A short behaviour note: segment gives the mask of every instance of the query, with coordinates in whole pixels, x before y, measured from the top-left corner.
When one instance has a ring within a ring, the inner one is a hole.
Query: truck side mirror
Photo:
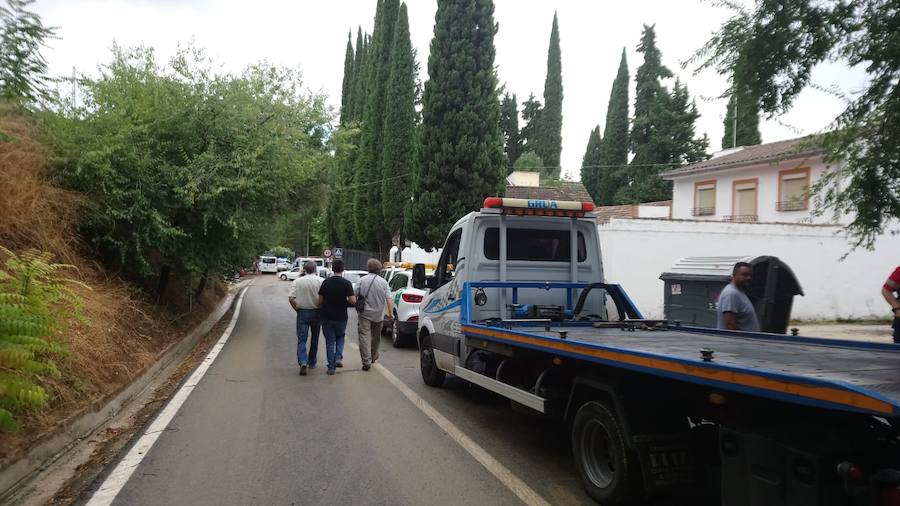
[[[413,287],[417,289],[426,289],[425,265],[422,263],[418,263],[414,265],[412,272],[412,279]]]
[[[435,276],[428,276],[425,280],[425,284],[428,289],[432,290],[436,288],[437,288],[438,284],[437,279]]]

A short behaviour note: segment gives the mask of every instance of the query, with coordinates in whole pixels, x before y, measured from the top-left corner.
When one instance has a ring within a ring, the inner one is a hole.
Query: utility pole
[[[735,89],[734,93],[734,100],[733,123],[733,144],[732,149],[736,148],[737,121],[737,113],[738,99],[738,95]]]
[[[309,245],[310,227],[308,219],[307,221],[307,225],[306,244],[306,253],[305,253],[308,258],[309,255]]]

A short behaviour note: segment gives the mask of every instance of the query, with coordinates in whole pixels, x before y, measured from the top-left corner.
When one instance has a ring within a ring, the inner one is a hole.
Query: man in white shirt
[[[315,368],[320,328],[320,318],[318,300],[318,295],[322,280],[316,273],[316,263],[309,261],[303,267],[304,273],[292,282],[289,294],[289,302],[297,314],[296,326],[297,340],[297,358],[301,376],[307,375],[307,368]],[[306,344],[307,332],[311,334],[309,354],[307,354]]]

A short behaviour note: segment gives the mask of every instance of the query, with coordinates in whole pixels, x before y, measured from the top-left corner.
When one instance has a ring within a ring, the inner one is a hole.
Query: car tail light
[[[419,318],[419,317],[417,314],[416,316],[412,316],[406,321],[411,322],[417,322]]]
[[[406,293],[402,293],[401,297],[404,302],[411,303],[419,303],[423,300],[423,296],[421,295]]]

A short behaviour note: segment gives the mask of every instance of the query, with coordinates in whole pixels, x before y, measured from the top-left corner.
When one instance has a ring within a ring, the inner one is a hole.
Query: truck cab
[[[603,268],[593,203],[585,202],[490,197],[484,200],[484,207],[461,218],[450,229],[433,277],[427,280],[428,293],[422,302],[417,338],[421,350],[423,338],[430,340],[435,352],[438,368],[451,373],[459,363],[465,363],[470,351],[460,330],[460,311],[467,310],[469,319],[478,320],[497,315],[503,320],[530,313],[537,318],[542,311],[558,307],[559,293],[548,290],[525,290],[513,300],[511,290],[504,288],[484,288],[477,291],[478,304],[469,304],[461,295],[464,285],[471,281],[508,281],[550,283],[567,282],[595,283],[604,281]],[[583,312],[601,315],[605,310],[605,299],[598,294],[588,297]],[[420,274],[419,284],[425,284],[424,275]]]

